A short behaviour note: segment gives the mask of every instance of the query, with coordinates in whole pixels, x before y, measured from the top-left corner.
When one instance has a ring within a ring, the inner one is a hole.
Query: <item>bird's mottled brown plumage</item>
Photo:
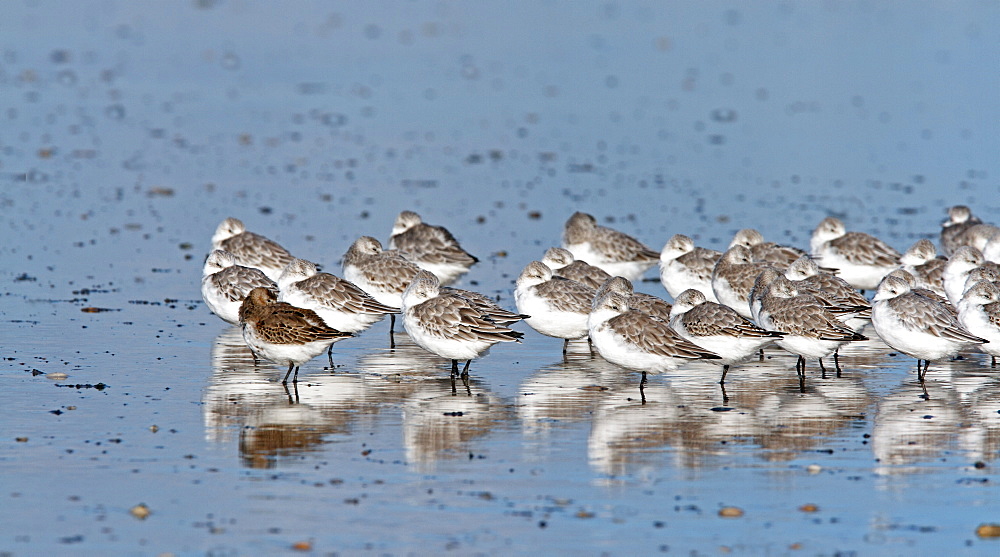
[[[535,286],[538,295],[547,299],[553,310],[580,313],[589,313],[594,297],[595,289],[575,281],[554,275],[551,279]]]
[[[739,337],[780,337],[781,333],[774,331],[768,331],[756,325],[726,306],[710,302],[705,302],[691,308],[680,316],[686,330],[696,336],[710,336],[721,335]]]
[[[402,211],[397,219],[395,227],[403,229],[390,237],[389,246],[399,250],[403,256],[410,260],[431,263],[449,263],[461,265],[468,267],[477,262],[478,258],[474,257],[463,249],[455,237],[444,227],[423,223],[420,216],[411,211]]]
[[[659,253],[652,250],[631,236],[617,230],[599,225],[594,217],[586,213],[576,212],[569,218],[564,227],[563,240],[564,246],[582,243],[590,243],[594,251],[606,254],[610,261],[649,261],[654,262],[659,259]]]
[[[274,269],[277,273],[295,258],[291,253],[275,242],[261,235],[246,231],[245,225],[239,219],[227,218],[219,225],[213,238],[213,249],[221,249],[233,254],[240,265],[259,268],[266,271]]]
[[[355,313],[378,315],[395,313],[399,313],[400,308],[383,304],[378,301],[352,282],[340,278],[328,273],[319,273],[310,277],[296,282],[295,287],[304,293],[314,297],[333,309],[349,311]]]
[[[426,332],[439,337],[471,341],[486,340],[492,342],[506,342],[515,341],[523,337],[523,333],[502,326],[483,315],[468,299],[454,293],[443,292],[439,295],[412,307],[408,310],[415,319],[419,321]]]
[[[208,278],[217,291],[233,302],[242,301],[253,288],[260,287],[267,288],[277,297],[277,285],[258,269],[239,265],[233,265],[211,275]]]
[[[274,293],[265,288],[260,287],[252,289],[244,301],[239,313],[240,322],[245,326],[253,328],[254,335],[261,341],[278,344],[304,344],[315,341],[326,340],[332,341],[353,336],[349,333],[338,331],[327,326],[319,316],[311,310],[295,307],[284,302],[278,302]]]
[[[975,343],[981,343],[985,340],[970,333],[959,324],[955,315],[940,304],[916,293],[909,291],[884,301],[895,312],[896,317],[905,328],[916,331],[924,331],[937,336],[950,339]]]
[[[639,348],[643,351],[654,355],[677,358],[702,359],[719,359],[719,356],[694,344],[677,334],[665,321],[636,310],[629,310],[608,320],[607,325],[626,342]]]
[[[471,302],[474,307],[484,315],[496,323],[502,325],[509,325],[523,319],[529,318],[531,316],[512,312],[500,306],[491,298],[481,293],[469,290],[447,287],[441,287],[442,293],[453,293],[465,298]]]
[[[343,264],[346,276],[349,267],[355,267],[370,285],[378,289],[398,294],[402,293],[421,269],[415,264],[407,260],[396,252],[384,251],[379,241],[372,237],[364,236],[354,242],[345,254],[343,260]]]

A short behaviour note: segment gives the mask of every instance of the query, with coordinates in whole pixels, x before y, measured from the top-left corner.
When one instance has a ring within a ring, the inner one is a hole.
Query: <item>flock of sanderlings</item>
[[[902,254],[868,233],[848,231],[837,218],[825,218],[812,233],[809,251],[768,242],[755,229],[740,229],[724,253],[695,246],[691,238],[678,234],[669,239],[659,254],[627,234],[598,224],[592,215],[576,212],[565,225],[561,244],[525,266],[514,287],[515,311],[503,309],[489,296],[448,286],[477,262],[444,227],[425,224],[415,212],[402,211],[392,229],[387,250],[374,237],[360,236],[343,256],[343,278],[319,270],[316,264],[297,258],[268,238],[248,231],[240,220],[228,217],[217,227],[204,268],[202,295],[209,308],[223,320],[241,326],[244,340],[254,355],[288,367],[282,383],[297,381],[299,366],[326,351],[333,369],[332,344],[358,334],[390,315],[390,346],[396,314],[400,314],[407,333],[419,347],[452,361],[452,376],[468,376],[469,364],[498,342],[519,342],[524,334],[509,327],[520,319],[543,335],[565,339],[563,353],[571,339],[589,339],[591,350],[614,364],[642,373],[641,389],[647,373],[673,370],[691,360],[711,360],[722,366],[721,385],[730,367],[750,359],[772,343],[798,357],[795,369],[803,386],[807,358],[823,359],[832,355],[839,373],[838,349],[847,343],[868,339],[861,332],[869,323],[887,346],[917,359],[917,376],[922,385],[930,362],[969,350],[1000,356],[1000,229],[973,216],[968,206],[953,206],[941,228],[939,256],[933,242],[923,238]],[[675,302],[634,291],[631,283],[658,262],[661,282]],[[863,295],[866,290],[876,291],[871,301]]]

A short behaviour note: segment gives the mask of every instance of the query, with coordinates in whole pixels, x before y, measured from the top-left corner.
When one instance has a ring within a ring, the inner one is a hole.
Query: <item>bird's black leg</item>
[[[467,379],[469,375],[468,371],[471,363],[471,359],[467,360],[465,364],[461,373],[461,376],[463,379]]]
[[[646,398],[644,392],[644,386],[647,381],[647,372],[643,371],[639,387],[640,391],[641,403],[646,405]]]
[[[452,359],[452,367],[451,372],[452,376],[457,376],[459,372],[458,371],[458,367],[457,360]]]
[[[288,379],[289,375],[291,375],[294,368],[295,373],[293,378],[293,382],[297,382],[298,366],[295,366],[294,363],[290,363],[288,370],[281,384],[286,384]]]
[[[328,355],[329,365],[331,372],[334,371],[335,367],[334,363],[332,360],[332,345],[333,347],[332,343],[328,349]]]
[[[822,358],[819,358],[819,365],[821,369],[821,377],[822,379],[826,379],[826,371]]]
[[[390,314],[390,329],[389,333],[390,339],[390,349],[395,349],[394,333],[395,319],[395,314]]]
[[[719,382],[720,386],[725,384],[725,379],[730,367],[728,364],[724,364],[726,365],[723,365],[723,370],[721,378]]]
[[[834,352],[834,358],[836,374],[836,375],[840,379],[842,370],[839,364],[839,349]]]

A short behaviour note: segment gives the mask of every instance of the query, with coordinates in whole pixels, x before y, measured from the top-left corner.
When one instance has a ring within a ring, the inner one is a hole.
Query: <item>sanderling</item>
[[[992,357],[991,365],[996,366],[996,358],[1000,353],[1000,291],[994,283],[984,280],[977,282],[966,291],[961,304],[962,308],[959,315],[959,322],[972,334],[985,339],[989,342],[978,347]]]
[[[967,246],[974,247],[985,254],[985,249],[992,239],[1000,234],[1000,229],[996,226],[989,224],[980,223],[967,228],[955,237],[955,241],[961,246]],[[991,249],[991,254],[995,252],[995,247]]]
[[[956,317],[939,303],[911,291],[910,287],[904,280],[894,277],[887,277],[879,286],[873,301],[872,323],[881,339],[892,348],[918,359],[918,378],[922,383],[930,361],[954,355],[968,345],[987,342],[963,328]],[[921,371],[921,360],[924,364]]]
[[[901,256],[900,261],[902,268],[908,272],[915,278],[917,285],[934,291],[941,295],[945,295],[943,283],[943,271],[948,259],[937,256],[936,249],[932,242],[926,239],[920,239],[915,243]]]
[[[584,261],[575,259],[571,252],[563,248],[553,247],[546,251],[541,261],[549,267],[555,276],[559,276],[580,282],[593,288],[598,288],[612,276],[602,269]]]
[[[785,272],[785,276],[801,291],[814,296],[845,325],[858,332],[871,321],[871,305],[868,300],[843,279],[833,275],[820,272],[818,264],[806,255],[793,262]]]
[[[327,325],[337,330],[352,333],[359,333],[367,329],[387,315],[401,312],[399,308],[383,304],[354,283],[331,274],[318,272],[317,266],[313,263],[302,259],[294,259],[285,269],[278,281],[280,291],[278,299],[298,307],[310,309],[317,313]]]
[[[602,284],[595,293],[594,298],[602,297],[608,290],[627,296],[629,309],[641,311],[647,314],[669,322],[672,307],[670,303],[656,296],[635,291],[632,282],[622,277],[611,277]]]
[[[677,234],[670,238],[664,246],[661,252],[659,265],[661,282],[669,294],[674,298],[686,289],[695,289],[701,291],[708,301],[718,302],[712,287],[712,274],[715,266],[722,254],[717,251],[699,247],[695,247],[693,240],[688,236]]]
[[[417,265],[405,259],[397,252],[385,252],[379,240],[368,236],[362,236],[353,243],[343,257],[342,261],[344,278],[358,286],[381,303],[391,307],[402,307],[402,294],[420,269]],[[393,331],[395,322],[395,315],[390,313],[390,346],[394,345]]]
[[[729,245],[730,248],[736,245],[742,245],[750,251],[752,260],[756,262],[765,263],[783,270],[807,252],[800,249],[765,241],[762,234],[757,229],[748,228],[737,231]]]
[[[985,260],[1000,263],[1000,233],[994,235],[986,242],[981,250]]]
[[[883,277],[889,272],[899,266],[900,254],[890,246],[871,235],[861,232],[847,232],[842,222],[834,217],[826,217],[815,229],[811,238],[811,253],[823,266],[838,269],[838,275],[854,287],[863,290],[875,289]]]
[[[228,251],[236,257],[238,264],[259,269],[272,280],[276,282],[284,268],[295,258],[287,250],[275,242],[263,236],[247,231],[243,222],[235,218],[226,218],[217,228],[212,238],[213,248]]]
[[[234,254],[221,250],[213,250],[206,259],[203,271],[201,290],[204,301],[210,310],[225,321],[232,324],[239,324],[239,308],[248,293],[255,287],[265,287],[277,293],[278,285],[257,268],[238,265]]]
[[[498,305],[493,299],[488,296],[478,292],[462,289],[450,287],[440,287],[441,291],[445,293],[453,293],[463,297],[470,301],[482,314],[489,318],[497,324],[506,326],[529,317],[529,315],[514,313]]]
[[[595,348],[604,359],[619,366],[642,372],[641,390],[645,382],[647,372],[656,373],[675,369],[686,362],[699,359],[721,359],[718,355],[688,341],[671,328],[667,322],[637,310],[629,309],[627,296],[608,290],[602,296],[595,299],[589,319],[589,332]]]
[[[478,259],[465,251],[451,233],[443,227],[425,224],[417,213],[410,211],[402,211],[398,216],[392,229],[389,244],[389,249],[398,249],[404,257],[418,265],[422,269],[428,270],[437,275],[443,286],[452,283],[460,276],[466,273],[473,264],[477,263]]]
[[[943,283],[946,296],[951,303],[957,306],[963,295],[969,273],[977,267],[983,266],[995,271],[1000,271],[1000,266],[995,263],[985,261],[980,251],[976,248],[969,246],[960,246],[949,259],[943,271]]]
[[[482,314],[468,299],[452,292],[441,291],[439,278],[427,271],[420,271],[412,280],[402,296],[403,323],[410,337],[417,345],[439,356],[452,360],[452,375],[458,375],[458,360],[466,360],[461,376],[467,376],[471,360],[486,354],[491,346],[499,342],[517,342],[524,334],[498,324]]]
[[[896,269],[888,274],[883,278],[883,282],[886,278],[893,277],[902,280],[910,287],[912,293],[920,295],[939,303],[950,312],[957,317],[958,313],[956,306],[952,305],[948,299],[932,290],[918,285],[916,278],[910,273],[904,269]]]
[[[518,311],[530,316],[524,322],[543,335],[564,339],[563,350],[565,355],[570,340],[584,338],[588,333],[588,320],[596,289],[566,278],[554,276],[550,268],[540,261],[532,261],[522,271],[516,282],[514,295]]]
[[[868,340],[865,336],[844,325],[812,295],[801,293],[784,275],[777,275],[765,289],[761,302],[757,323],[764,328],[785,333],[783,337],[774,341],[787,351],[798,356],[796,369],[800,377],[800,388],[804,387],[803,380],[807,356],[819,359],[820,367],[824,370],[822,359],[836,352],[843,344],[853,341]]]
[[[724,365],[720,383],[724,385],[726,375],[731,365],[738,363],[757,353],[765,345],[783,336],[782,332],[766,330],[756,325],[728,306],[708,301],[699,290],[690,289],[683,292],[676,298],[671,312],[670,325],[676,332],[693,343],[720,356],[718,363]]]
[[[784,276],[783,272],[775,267],[765,267],[755,278],[754,283],[748,296],[748,303],[752,316],[752,320],[756,323],[761,323],[759,315],[762,305],[762,301],[771,283],[779,276]]]
[[[288,364],[288,370],[282,381],[283,385],[294,370],[293,382],[297,381],[299,366],[329,349],[332,343],[353,336],[351,333],[339,331],[328,326],[315,312],[278,301],[273,292],[263,287],[256,287],[248,294],[239,311],[239,319],[243,329],[243,338],[253,353],[281,365]]]
[[[994,266],[980,266],[973,269],[968,273],[965,285],[963,289],[963,297],[974,284],[980,281],[987,281],[993,283],[1000,289],[1000,272]],[[961,300],[959,305],[962,305]]]
[[[639,278],[657,262],[658,254],[627,234],[598,224],[593,216],[582,212],[575,212],[565,224],[562,240],[562,247],[570,251],[576,259],[585,261],[602,269],[613,276],[622,276],[631,280]]]
[[[756,278],[764,268],[770,266],[766,264],[753,262],[750,252],[747,248],[741,245],[737,245],[728,249],[720,258],[716,265],[712,275],[712,289],[719,303],[731,307],[744,317],[752,319],[752,313],[749,306],[749,294]]]
[[[942,228],[940,236],[940,243],[942,251],[945,255],[950,257],[958,248],[965,244],[961,243],[962,239],[960,237],[966,230],[978,224],[982,223],[981,219],[973,216],[969,207],[962,205],[956,205],[948,209],[948,219],[941,223]]]

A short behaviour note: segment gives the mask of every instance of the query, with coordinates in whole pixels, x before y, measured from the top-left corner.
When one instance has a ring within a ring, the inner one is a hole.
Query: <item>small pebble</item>
[[[719,510],[718,515],[725,518],[738,518],[744,516],[744,511],[737,507],[725,507]]]
[[[63,372],[54,372],[46,374],[46,378],[52,380],[59,380],[59,381],[67,379],[69,375]]]
[[[799,507],[799,511],[810,513],[816,512],[820,509],[817,505],[809,503],[811,504],[805,504]]]
[[[809,465],[808,465],[806,469],[808,473],[813,474],[817,474],[822,471],[822,467],[820,465],[813,464]]]
[[[977,527],[976,531],[976,535],[982,538],[995,538],[1000,537],[1000,524],[982,524]]]
[[[141,503],[131,508],[129,512],[136,518],[141,520],[145,520],[151,513],[148,507],[145,504]]]
[[[300,541],[292,544],[292,549],[296,551],[311,551],[313,547],[311,541]]]

